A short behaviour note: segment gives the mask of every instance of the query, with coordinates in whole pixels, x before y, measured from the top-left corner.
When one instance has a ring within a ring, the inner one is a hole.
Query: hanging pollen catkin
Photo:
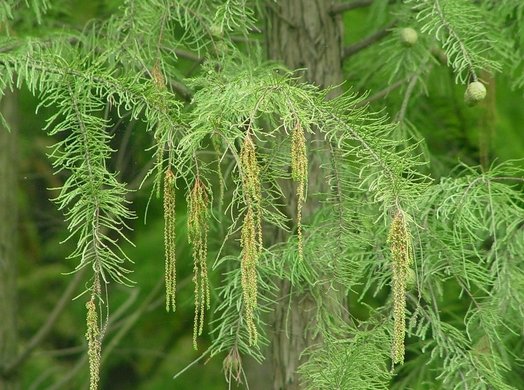
[[[202,334],[204,321],[205,310],[210,308],[210,294],[208,278],[207,261],[207,243],[209,227],[209,199],[208,190],[204,183],[198,178],[197,178],[187,200],[188,206],[188,217],[187,222],[188,236],[188,240],[193,246],[193,250],[194,274],[193,279],[195,286],[195,316],[194,321],[193,344],[194,348],[197,348],[196,337]]]
[[[91,300],[86,303],[87,313],[87,331],[85,336],[88,343],[88,353],[90,373],[90,390],[96,390],[98,387],[101,358],[101,341],[100,339],[101,335],[98,324],[98,316],[94,296],[92,296]]]
[[[260,169],[256,157],[255,146],[249,134],[244,141],[240,153],[240,160],[243,178],[243,188],[246,195],[246,199],[247,207],[253,211],[255,224],[256,235],[256,239],[261,250],[262,244],[261,211],[261,194]]]
[[[249,338],[249,343],[252,345],[257,344],[258,334],[254,320],[254,311],[257,305],[257,276],[256,269],[258,262],[258,258],[262,248],[261,207],[261,197],[260,170],[256,158],[255,147],[249,134],[245,139],[240,152],[240,159],[243,178],[243,186],[246,198],[247,209],[245,215],[241,231],[241,238],[240,243],[242,248],[241,271],[241,280],[243,291],[244,309]]]
[[[394,337],[392,349],[392,356],[393,364],[404,363],[405,347],[405,316],[406,298],[405,294],[408,271],[412,261],[411,235],[408,224],[405,219],[400,209],[393,219],[389,230],[388,239],[391,250],[393,278],[392,276],[394,328]]]
[[[176,307],[175,299],[176,287],[176,262],[175,245],[176,241],[175,218],[175,176],[171,170],[166,170],[164,177],[164,191],[163,195],[164,213],[164,235],[165,257],[165,274],[166,296],[166,311],[170,310],[175,311]]]
[[[254,219],[253,210],[248,207],[245,215],[241,232],[241,245],[242,249],[241,272],[241,281],[243,292],[244,308],[250,344],[253,345],[257,344],[258,334],[254,320],[254,311],[257,305],[257,277],[256,268],[258,261],[259,250],[256,235],[256,223]]]
[[[302,206],[306,199],[306,188],[308,177],[308,164],[306,142],[303,129],[299,122],[297,121],[292,134],[291,145],[291,172],[293,181],[298,182],[297,189],[297,227],[298,247],[299,261],[303,261],[303,235],[301,218],[302,220]]]

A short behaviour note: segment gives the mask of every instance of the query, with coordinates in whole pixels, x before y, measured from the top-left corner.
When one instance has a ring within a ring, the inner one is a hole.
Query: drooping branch
[[[455,31],[446,20],[445,16],[439,1],[435,1],[435,5],[434,6],[437,13],[442,22],[442,24],[448,32],[453,39],[458,43],[460,50],[467,64],[468,69],[473,82],[477,82],[477,77],[471,57],[462,40]]]

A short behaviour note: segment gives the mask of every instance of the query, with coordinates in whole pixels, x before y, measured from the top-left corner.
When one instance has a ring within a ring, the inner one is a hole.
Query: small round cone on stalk
[[[481,83],[476,81],[469,84],[464,94],[464,101],[467,106],[471,107],[475,105],[481,101],[486,97],[486,90],[485,86]]]
[[[415,45],[418,39],[418,35],[416,31],[414,29],[410,28],[404,28],[400,30],[400,41],[403,46],[407,47],[411,47]]]

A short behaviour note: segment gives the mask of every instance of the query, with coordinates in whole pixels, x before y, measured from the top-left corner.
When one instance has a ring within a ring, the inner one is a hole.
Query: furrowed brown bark
[[[0,236],[0,390],[19,390],[19,383],[16,372],[6,372],[5,367],[17,354],[17,288],[16,283],[17,227],[17,144],[16,140],[17,110],[16,93],[6,91],[0,103],[0,111],[11,127],[11,133],[0,124]]]
[[[278,2],[268,1],[268,16],[266,26],[267,58],[283,63],[287,68],[295,71],[302,80],[324,88],[340,85],[343,80],[341,67],[343,49],[341,17],[330,13],[331,7],[339,3],[322,0],[287,0]],[[300,379],[297,374],[297,369],[302,362],[301,353],[309,346],[322,341],[320,334],[314,335],[317,308],[314,300],[308,292],[297,294],[292,290],[289,281],[281,281],[278,302],[273,318],[272,360],[274,377],[273,390],[294,390],[300,388]],[[330,154],[326,146],[325,152],[311,153],[312,147],[321,148],[325,141],[318,133],[308,134],[309,162],[309,194],[327,190],[327,184],[324,179],[325,175],[320,169],[320,163]],[[303,209],[304,221],[321,206],[310,196]],[[295,199],[296,195],[291,185],[283,183],[286,200]],[[290,204],[287,211],[292,217],[296,218],[296,207]],[[328,98],[332,98],[341,92],[338,87],[329,92]],[[286,239],[280,234],[276,234],[275,241]]]

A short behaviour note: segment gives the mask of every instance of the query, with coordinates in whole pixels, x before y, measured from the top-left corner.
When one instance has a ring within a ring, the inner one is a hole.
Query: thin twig
[[[56,390],[62,388],[72,380],[79,371],[86,366],[88,356],[85,352],[77,361],[75,365],[69,370],[67,374],[56,382],[51,386],[45,389],[48,390]]]
[[[211,347],[210,346],[207,350],[202,353],[198,358],[194,360],[183,369],[176,374],[173,378],[174,379],[175,379],[201,360],[208,354],[210,353],[211,349]]]
[[[391,33],[390,29],[395,25],[397,21],[395,19],[382,29],[370,35],[358,42],[354,44],[345,47],[342,56],[342,61],[377,42]]]
[[[104,349],[102,353],[102,357],[100,363],[101,366],[106,361],[108,357],[119,343],[124,336],[128,333],[139,319],[142,318],[143,313],[146,312],[150,304],[156,296],[165,282],[162,276],[140,306],[134,310],[132,314],[128,317],[122,327],[120,327],[118,332],[112,337],[109,343]]]
[[[407,107],[410,97],[417,82],[417,75],[414,75],[409,83],[405,93],[404,96],[400,111],[399,112],[396,118],[396,121],[401,122],[404,120]]]
[[[169,84],[173,91],[182,97],[186,102],[190,102],[191,101],[193,97],[193,93],[187,86],[180,82],[172,79],[169,79]]]
[[[386,96],[392,91],[398,88],[410,80],[413,76],[414,75],[410,75],[398,81],[397,81],[386,88],[380,91],[366,99],[356,104],[355,104],[354,108],[356,109],[364,106],[368,104],[376,101],[381,99]]]
[[[329,13],[332,15],[335,15],[347,11],[355,9],[362,8],[369,6],[375,1],[373,0],[354,0],[354,1],[342,3],[331,6]],[[397,2],[395,1],[397,0],[389,0],[389,4]]]
[[[55,306],[44,324],[32,338],[28,342],[25,349],[8,363],[4,368],[2,372],[2,376],[10,376],[26,361],[36,347],[41,344],[41,343],[51,331],[58,318],[72,298],[76,289],[83,277],[87,269],[86,266],[78,271],[73,279],[69,284],[58,302]]]
[[[174,50],[174,51],[177,56],[178,57],[188,59],[196,62],[200,62],[204,59],[203,58],[189,51],[178,49]]]

